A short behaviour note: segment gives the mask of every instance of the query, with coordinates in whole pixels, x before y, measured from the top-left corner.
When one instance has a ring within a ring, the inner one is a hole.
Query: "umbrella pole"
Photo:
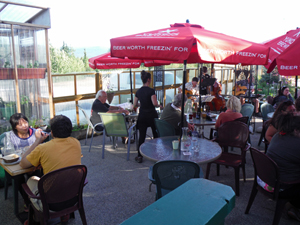
[[[234,89],[234,96],[236,96],[237,85],[236,80],[236,75],[237,67],[235,64],[234,77],[234,84],[235,82]]]
[[[298,78],[299,77],[295,76],[295,98],[296,100],[298,96],[297,95],[297,86]]]
[[[184,106],[185,100],[184,102],[185,98],[185,92],[186,76],[186,65],[187,61],[185,60],[184,59],[183,75],[182,93],[182,99],[181,112],[181,116],[180,131],[180,139],[182,136],[182,130],[184,118]]]
[[[197,119],[200,119],[201,107],[202,107],[201,92],[201,81],[203,73],[202,67],[203,69],[203,65],[201,62],[201,68],[199,63],[198,65],[199,79],[200,80],[199,85],[199,107],[197,115]]]
[[[132,72],[130,67],[130,83],[131,97],[131,102],[133,105],[133,93],[132,80]]]
[[[259,93],[258,92],[258,86],[257,88],[258,84],[258,65],[256,65],[256,74],[255,87],[256,85],[255,90],[255,94]]]

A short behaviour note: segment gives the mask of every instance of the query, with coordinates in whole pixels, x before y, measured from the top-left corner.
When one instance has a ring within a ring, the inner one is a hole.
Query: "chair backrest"
[[[88,123],[88,124],[90,127],[94,127],[90,119],[90,118],[83,108],[81,108],[78,104],[77,106],[82,112],[84,116]]]
[[[240,113],[244,116],[248,116],[249,117],[248,124],[248,126],[250,122],[254,111],[254,106],[252,104],[246,103],[242,105]]]
[[[85,180],[87,173],[87,169],[85,165],[76,165],[67,167],[50,172],[41,177],[38,183],[38,188],[42,203],[43,207],[43,213],[46,218],[49,218],[49,210],[56,211],[61,211],[61,214],[71,208],[80,208],[83,206],[82,199],[82,194]]]
[[[263,121],[267,121],[269,118],[267,116],[268,113],[272,112],[276,111],[275,110],[271,104],[267,103],[263,103],[261,106],[261,112]]]
[[[278,189],[275,189],[275,191],[279,191],[279,187],[280,183],[279,184],[280,178],[279,173],[279,169],[276,163],[269,157],[267,155],[252,147],[250,148],[251,156],[253,161],[255,173],[255,182],[257,182],[257,176],[264,182],[268,184],[270,186]]]
[[[245,116],[238,118],[233,121],[238,121],[242,122],[246,124],[248,124],[249,118],[248,116]]]
[[[128,132],[124,115],[120,113],[97,113],[100,115],[105,131],[106,135],[109,136],[128,137]]]
[[[170,191],[173,190],[190,179],[193,178],[199,178],[200,169],[199,165],[191,161],[177,160],[167,160],[165,161],[160,161],[154,164],[153,169],[153,178],[155,179],[157,188],[157,199],[158,199],[163,196],[162,192],[162,189]]]
[[[158,135],[158,137],[173,136],[175,135],[175,129],[173,125],[168,122],[167,121],[155,118],[154,121],[155,125]]]
[[[218,135],[216,139],[216,140],[220,146],[224,147],[228,147],[228,146],[232,147],[243,148],[246,146],[248,138],[249,132],[249,130],[248,125],[240,121],[230,121],[228,122],[222,123],[218,129]]]

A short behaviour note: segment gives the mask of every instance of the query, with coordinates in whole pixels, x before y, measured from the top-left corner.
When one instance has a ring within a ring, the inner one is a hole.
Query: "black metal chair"
[[[265,154],[254,148],[250,148],[250,150],[254,166],[255,175],[254,176],[254,181],[250,197],[244,214],[248,214],[258,191],[259,191],[268,197],[276,201],[276,207],[272,225],[278,225],[285,205],[290,199],[280,198],[280,190],[282,187],[282,185],[295,184],[300,182],[286,183],[280,181],[279,169],[276,163],[270,158]],[[271,192],[266,190],[257,183],[257,176],[264,182],[275,189]]]

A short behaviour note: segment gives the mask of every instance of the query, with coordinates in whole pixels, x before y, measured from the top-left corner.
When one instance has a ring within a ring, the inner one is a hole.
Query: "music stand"
[[[217,78],[206,78],[208,79],[203,79],[203,81],[201,81],[201,87],[204,87],[211,86],[215,83],[216,79]]]

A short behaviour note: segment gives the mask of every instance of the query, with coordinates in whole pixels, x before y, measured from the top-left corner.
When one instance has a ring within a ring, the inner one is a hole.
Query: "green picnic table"
[[[158,200],[143,210],[123,222],[122,225],[141,225],[139,224],[148,225],[159,225],[159,224],[163,225],[168,224],[177,225],[187,224],[192,225],[196,224],[201,225],[203,224],[212,225],[224,224],[224,219],[231,211],[235,205],[235,193],[231,187],[212,181],[201,178],[196,179],[191,179],[179,187]]]

